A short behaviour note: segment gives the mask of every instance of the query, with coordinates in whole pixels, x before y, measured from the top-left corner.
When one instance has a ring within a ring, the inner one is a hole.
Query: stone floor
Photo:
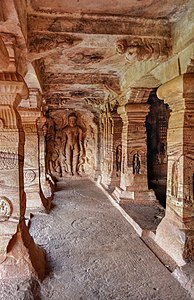
[[[44,281],[38,285],[34,285],[34,296],[30,293],[24,293],[25,286],[17,286],[17,292],[10,288],[8,298],[4,292],[2,300],[7,300],[26,300],[37,299],[46,300],[50,299],[55,300],[141,300],[149,300],[153,299],[160,300],[171,300],[192,299],[189,295],[172,276],[169,272],[139,237],[130,224],[125,220],[121,214],[111,203],[104,193],[92,182],[86,179],[74,180],[68,180],[58,183],[57,188],[53,202],[54,206],[50,214],[40,214],[33,217],[30,230],[36,242],[46,250],[48,263],[48,274]]]

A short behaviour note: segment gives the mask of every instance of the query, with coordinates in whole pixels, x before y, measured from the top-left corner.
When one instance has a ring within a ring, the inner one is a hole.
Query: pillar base
[[[30,235],[26,226],[24,220],[18,225],[18,229],[16,234],[14,234],[7,247],[7,252],[3,260],[0,265],[0,280],[22,279],[28,279],[34,277],[38,277],[41,281],[45,275],[45,254],[42,249],[35,245],[34,241]]]
[[[27,211],[36,210],[45,210],[45,207],[40,196],[40,193],[36,191],[32,191],[28,192],[26,190],[26,196],[27,202],[26,213]]]
[[[176,262],[178,266],[183,266],[188,262],[194,260],[194,250],[193,246],[194,240],[194,221],[189,222],[185,223],[181,221],[179,217],[169,208],[167,208],[166,216],[163,219],[159,225],[156,232],[155,242]]]
[[[152,201],[157,202],[157,200],[155,194],[153,190],[134,191],[125,191],[122,189],[118,187],[116,187],[112,194],[115,199],[116,199],[118,203],[123,204],[127,202],[132,201],[141,204],[146,204],[152,202]]]

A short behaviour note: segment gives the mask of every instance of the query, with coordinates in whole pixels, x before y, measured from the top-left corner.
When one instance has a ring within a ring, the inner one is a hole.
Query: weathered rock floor
[[[25,285],[17,287],[16,291],[8,283],[6,287],[7,292],[1,286],[0,293],[4,298],[0,298],[4,300],[28,300],[33,299],[50,300],[130,300],[149,300],[153,299],[160,300],[187,300],[191,298],[187,291],[182,288],[178,282],[142,241],[129,223],[125,220],[121,214],[110,202],[104,193],[92,182],[87,179],[73,180],[69,180],[58,182],[57,189],[53,202],[54,206],[50,214],[40,214],[33,217],[30,229],[31,234],[34,238],[36,243],[40,245],[46,250],[48,266],[48,274],[44,281],[34,288],[34,292],[24,293]]]

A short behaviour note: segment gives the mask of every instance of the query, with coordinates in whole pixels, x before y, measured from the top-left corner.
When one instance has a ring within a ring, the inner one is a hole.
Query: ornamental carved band
[[[117,53],[122,54],[120,55],[125,54],[125,57],[127,61],[151,60],[165,59],[169,56],[171,48],[169,40],[164,39],[150,38],[135,38],[135,39],[128,41],[126,39],[118,40],[116,43],[116,49]]]
[[[4,152],[0,151],[0,170],[6,170],[13,169],[17,166],[18,160],[18,158],[16,154],[12,153]]]

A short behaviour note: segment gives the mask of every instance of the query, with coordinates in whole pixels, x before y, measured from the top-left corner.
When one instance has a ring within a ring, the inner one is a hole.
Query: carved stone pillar
[[[27,228],[25,224],[25,220],[26,200],[24,190],[23,175],[24,153],[24,145],[25,139],[20,117],[16,109],[21,97],[25,99],[28,95],[28,90],[22,78],[19,74],[11,72],[1,72],[0,75],[0,157],[0,216],[1,223],[0,230],[0,279],[13,278],[28,277],[36,270],[41,278],[44,273],[44,256],[41,250],[37,248],[33,240],[30,236]],[[39,260],[35,260],[38,254]]]
[[[24,138],[21,126],[18,128],[17,112],[15,111],[14,104],[17,94],[25,95],[27,92],[27,87],[25,87],[23,80],[20,75],[11,73],[0,73],[0,179],[1,177],[0,186],[0,219],[3,221],[0,228],[0,254],[5,255],[7,246],[14,233],[16,232],[19,218],[24,216],[25,208],[25,198],[23,192],[20,188],[22,173],[22,166]]]
[[[28,214],[32,210],[40,210],[49,209],[50,206],[49,201],[42,193],[40,183],[40,165],[39,167],[40,159],[40,149],[37,121],[42,115],[41,108],[42,97],[38,89],[32,88],[30,91],[29,97],[27,101],[21,101],[20,106],[18,109],[22,120],[22,123],[25,134],[24,161],[24,189],[26,193],[27,202],[26,207]]]
[[[113,164],[112,168],[112,172],[110,178],[110,186],[115,188],[115,187],[120,185],[121,174],[122,154],[122,128],[123,122],[122,124],[122,119],[117,112],[112,112],[111,114],[113,126],[112,129],[112,147],[113,159],[112,164]]]
[[[121,168],[122,154],[121,138],[122,126],[122,120],[118,113],[114,111],[115,112],[110,112],[106,117],[106,122],[103,123],[108,123],[108,126],[107,135],[103,138],[107,140],[107,142],[103,144],[105,145],[104,152],[104,163],[107,163],[107,167],[103,169],[104,171],[102,175],[102,183],[108,188],[115,188],[115,187],[120,185]]]
[[[40,191],[43,197],[45,197],[47,200],[48,209],[50,207],[50,203],[52,198],[52,187],[53,185],[48,182],[48,178],[46,176],[46,146],[45,137],[47,132],[46,119],[47,118],[42,115],[38,118],[37,123],[38,132],[39,148],[39,162],[40,182]]]
[[[24,163],[24,149],[25,137],[20,116],[16,109],[22,97],[24,99],[28,98],[28,89],[21,75],[16,72],[15,49],[16,40],[13,35],[2,34],[2,42],[0,45],[2,49],[2,43],[7,50],[7,60],[8,64],[1,61],[2,53],[0,56],[0,143],[0,217],[1,224],[0,229],[0,277],[2,280],[13,279],[28,279],[37,273],[40,278],[43,278],[45,270],[45,257],[43,251],[35,245],[34,241],[30,235],[27,227],[25,221],[26,199],[24,189],[23,167]],[[6,51],[3,51],[3,52],[6,57]]]
[[[113,194],[119,202],[124,202],[129,200],[133,200],[141,202],[144,202],[152,200],[156,200],[154,192],[152,190],[148,190],[147,169],[147,154],[146,133],[145,122],[149,107],[146,103],[131,103],[118,108],[118,112],[121,117],[123,122],[122,135],[122,159],[121,174],[120,189],[116,188]]]
[[[157,230],[156,237],[157,242],[179,265],[183,265],[186,261],[194,259],[194,252],[193,248],[194,238],[194,194],[194,146],[193,148],[194,135],[194,74],[184,74],[159,87],[157,94],[160,99],[164,99],[166,103],[168,103],[172,111],[170,115],[167,139],[168,171],[167,180],[167,190],[166,213],[165,217],[160,224]]]

